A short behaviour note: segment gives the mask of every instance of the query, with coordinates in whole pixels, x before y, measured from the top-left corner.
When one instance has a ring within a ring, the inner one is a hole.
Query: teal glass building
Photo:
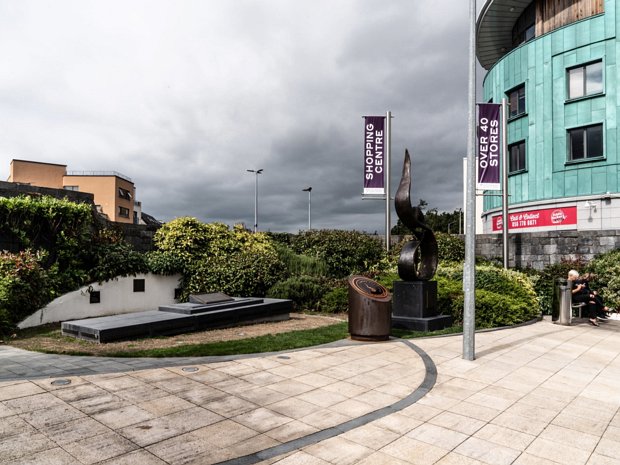
[[[619,147],[620,87],[617,64],[620,54],[618,0],[487,0],[478,17],[476,46],[479,63],[488,71],[483,83],[483,95],[478,101],[500,103],[505,98],[509,104],[507,116],[509,227],[511,232],[530,232],[554,230],[603,230],[620,229],[620,194]],[[481,214],[484,233],[501,232],[502,197],[495,195],[485,195]]]

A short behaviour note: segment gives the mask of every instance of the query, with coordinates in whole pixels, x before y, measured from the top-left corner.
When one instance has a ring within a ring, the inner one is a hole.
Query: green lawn
[[[340,322],[335,324],[318,328],[266,335],[244,339],[200,344],[174,345],[162,348],[142,349],[135,348],[130,344],[127,349],[111,350],[104,353],[98,353],[91,349],[102,345],[61,335],[59,325],[48,325],[24,330],[19,332],[17,338],[20,343],[14,345],[27,349],[47,353],[60,353],[70,355],[100,355],[114,357],[183,357],[214,356],[274,352],[309,347],[349,338],[347,322]],[[439,331],[427,332],[393,329],[391,335],[398,338],[408,339],[458,333],[462,331],[462,327],[452,327]],[[60,344],[55,347],[44,343],[45,340],[55,340]],[[5,343],[12,344],[9,339]],[[157,339],[167,339],[165,336]]]

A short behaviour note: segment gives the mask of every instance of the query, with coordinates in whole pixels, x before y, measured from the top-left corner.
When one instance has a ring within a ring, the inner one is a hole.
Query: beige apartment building
[[[35,186],[69,190],[92,193],[98,210],[112,221],[123,223],[138,223],[140,218],[140,212],[135,209],[135,188],[131,179],[117,172],[96,171],[88,172],[67,171],[66,165],[55,164],[15,159],[11,161],[8,182],[27,184]]]

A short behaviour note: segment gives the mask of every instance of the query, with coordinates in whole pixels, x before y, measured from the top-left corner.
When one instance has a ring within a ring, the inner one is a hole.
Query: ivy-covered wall
[[[29,195],[34,196],[41,195],[45,195],[60,199],[66,199],[72,202],[89,204],[94,208],[94,194],[62,189],[55,189],[0,181],[0,197],[14,197],[22,195]],[[105,227],[115,229],[121,231],[126,241],[132,245],[135,250],[142,252],[153,250],[153,237],[159,226],[157,225],[139,225],[120,223],[115,223],[106,219],[102,215],[97,215],[99,221],[103,223]],[[0,234],[0,251],[5,250],[16,253],[20,248],[18,242],[9,237]]]

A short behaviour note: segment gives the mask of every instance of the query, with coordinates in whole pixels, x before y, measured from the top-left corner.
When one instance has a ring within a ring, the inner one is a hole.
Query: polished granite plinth
[[[288,319],[292,308],[292,301],[283,299],[241,298],[234,298],[230,301],[209,304],[187,303],[162,306],[157,310],[116,315],[63,322],[61,327],[63,335],[99,342],[109,342],[144,337],[163,336],[250,323]]]

